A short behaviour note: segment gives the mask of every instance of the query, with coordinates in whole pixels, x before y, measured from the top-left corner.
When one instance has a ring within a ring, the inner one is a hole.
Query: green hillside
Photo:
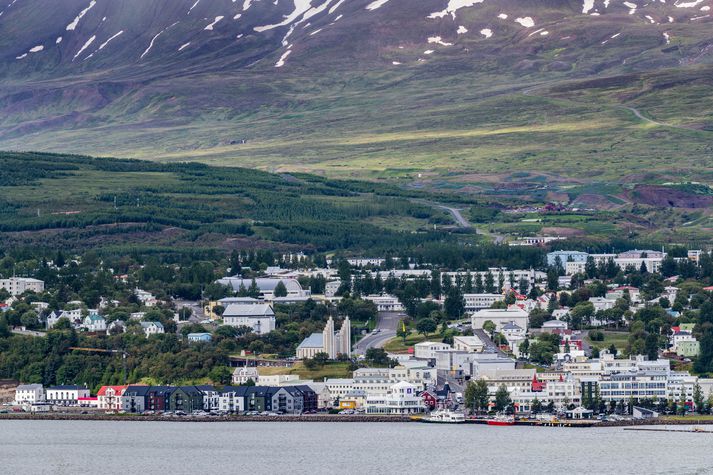
[[[0,226],[2,247],[31,245],[40,248],[87,249],[134,249],[170,251],[178,248],[203,250],[207,249],[264,248],[318,252],[338,250],[384,250],[449,240],[448,229],[453,227],[452,219],[442,210],[412,201],[440,198],[425,193],[404,191],[393,186],[358,182],[333,181],[310,175],[274,175],[263,172],[236,168],[214,168],[199,164],[154,164],[149,162],[40,154],[21,154],[5,153],[0,155]]]

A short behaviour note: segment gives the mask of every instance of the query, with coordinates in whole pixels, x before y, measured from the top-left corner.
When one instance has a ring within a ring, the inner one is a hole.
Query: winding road
[[[380,312],[378,315],[377,324],[375,330],[368,334],[353,346],[354,353],[358,355],[364,355],[368,349],[375,348],[381,348],[390,340],[397,336],[396,331],[399,321],[405,317],[404,313],[394,312]]]
[[[674,125],[661,122],[654,120],[645,116],[637,109],[633,107],[627,106],[620,106],[620,107],[631,112],[638,118],[643,121],[654,125],[682,130],[699,130],[694,128],[685,126]]]
[[[443,205],[434,205],[438,208],[448,211],[452,216],[458,225],[462,228],[470,229],[471,228],[475,229],[476,234],[486,236],[490,235],[492,237],[495,244],[501,244],[505,241],[505,237],[501,235],[489,234],[482,231],[472,225],[462,214],[460,209],[450,207]]]

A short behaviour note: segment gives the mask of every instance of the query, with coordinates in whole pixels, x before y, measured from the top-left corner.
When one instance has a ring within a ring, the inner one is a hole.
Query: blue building
[[[567,262],[586,262],[589,255],[588,253],[579,251],[555,251],[547,254],[547,265],[550,267],[556,266],[557,258],[558,256],[563,267],[564,267]]]
[[[191,342],[211,342],[212,340],[212,335],[209,333],[189,333],[187,336],[188,341]]]

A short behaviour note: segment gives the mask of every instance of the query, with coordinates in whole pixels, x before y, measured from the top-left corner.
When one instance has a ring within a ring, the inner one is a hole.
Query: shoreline
[[[372,415],[343,416],[339,415],[302,415],[256,416],[178,416],[166,417],[158,415],[131,415],[52,413],[35,414],[27,413],[8,413],[0,415],[0,421],[15,420],[87,421],[140,422],[194,422],[205,423],[256,422],[271,423],[280,422],[303,423],[423,423],[410,417],[402,416]],[[642,420],[594,422],[589,425],[583,421],[562,421],[561,427],[574,428],[597,428],[659,426],[686,426],[713,425],[713,420],[673,420],[647,419]],[[516,426],[545,427],[548,424],[516,424]],[[477,421],[467,421],[466,425],[479,425]]]
[[[48,420],[63,421],[68,420],[91,421],[110,421],[149,422],[190,422],[213,423],[246,422],[294,422],[313,423],[318,422],[341,423],[409,423],[416,422],[408,417],[401,416],[371,415],[350,416],[330,415],[291,415],[269,416],[178,416],[166,417],[158,415],[147,415],[129,414],[125,415],[95,414],[47,413],[40,414],[22,413],[0,414],[0,421],[9,420]]]

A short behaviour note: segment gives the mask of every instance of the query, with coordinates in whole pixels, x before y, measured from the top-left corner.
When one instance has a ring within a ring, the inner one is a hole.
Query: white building
[[[295,298],[296,297],[309,297],[311,292],[302,288],[298,281],[292,278],[259,278],[254,280],[261,297],[267,301],[275,298],[274,292],[280,282],[285,286],[287,293],[287,297]],[[247,290],[252,286],[253,280],[249,279],[244,279],[239,276],[218,279],[217,283],[230,287],[237,292],[242,288]]]
[[[420,343],[414,345],[414,357],[418,359],[427,359],[432,360],[436,358],[436,352],[449,350],[452,349],[450,345],[445,343],[433,342],[428,341]]]
[[[418,387],[407,382],[399,382],[391,387],[389,391],[386,395],[381,395],[367,396],[366,405],[366,414],[404,415],[421,413],[425,411],[425,406],[423,400],[418,394]]]
[[[154,307],[158,302],[155,296],[149,292],[136,288],[134,292],[137,298],[144,306],[149,307]]]
[[[222,317],[225,324],[233,327],[244,326],[252,328],[253,332],[259,335],[267,334],[273,331],[276,326],[276,321],[273,309],[269,304],[260,304],[256,305],[248,304],[230,304],[225,310]]]
[[[46,390],[46,401],[55,405],[68,406],[78,406],[80,398],[86,398],[90,397],[90,392],[88,388],[74,385],[65,385],[63,386],[57,386],[51,387]]]
[[[465,303],[465,310],[468,312],[472,312],[490,308],[495,303],[504,300],[505,296],[501,294],[479,293],[481,294],[464,294],[463,296]]]
[[[0,288],[7,290],[11,296],[18,296],[27,291],[31,291],[36,293],[40,293],[44,291],[44,282],[40,280],[32,278],[23,278],[13,277],[6,279],[0,279]]]
[[[82,323],[81,328],[93,333],[98,332],[103,332],[107,330],[106,320],[102,317],[98,315],[90,315],[85,317]]]
[[[376,306],[379,312],[399,312],[404,311],[404,307],[397,297],[391,295],[375,296],[367,296],[362,299],[373,302]]]
[[[26,385],[20,385],[16,388],[15,397],[15,404],[32,404],[46,401],[45,400],[45,392],[43,386],[40,384],[30,384]]]
[[[332,399],[342,398],[348,393],[354,390],[354,379],[348,378],[334,378],[325,380],[325,385],[329,392]]]
[[[235,369],[232,375],[232,383],[238,385],[245,385],[249,380],[257,384],[259,382],[268,385],[260,380],[259,375],[257,368],[253,367],[240,367]]]
[[[147,338],[153,335],[161,334],[165,334],[164,326],[159,322],[140,322],[142,329],[144,333]]]
[[[330,281],[325,284],[325,289],[324,293],[325,297],[330,298],[334,297],[339,289],[341,285],[341,281],[339,280],[332,280],[334,281]]]
[[[453,348],[457,351],[465,351],[469,353],[479,353],[484,351],[485,345],[478,336],[454,336],[453,339]]]
[[[506,324],[513,323],[521,328],[527,330],[529,322],[529,313],[517,307],[512,307],[508,309],[487,309],[479,311],[472,315],[471,320],[473,329],[483,329],[483,325],[488,321],[492,321],[496,327],[496,331],[500,331]]]
[[[296,385],[300,384],[301,380],[300,380],[298,375],[279,374],[281,375],[268,375],[260,376],[260,386],[275,386]]]

